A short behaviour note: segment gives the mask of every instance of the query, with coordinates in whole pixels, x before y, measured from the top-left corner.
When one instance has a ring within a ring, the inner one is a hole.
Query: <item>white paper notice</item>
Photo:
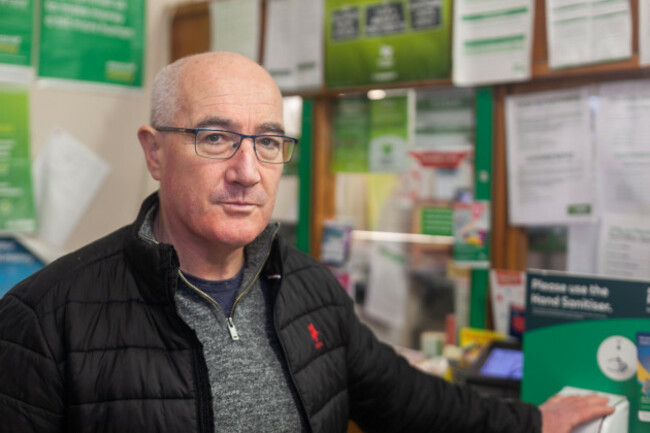
[[[558,91],[509,96],[506,101],[506,117],[509,213],[510,222],[514,225],[543,225],[590,221],[593,219],[595,190],[589,101],[587,87]]]
[[[267,18],[265,35],[264,58],[264,65],[282,90],[289,91],[308,88],[319,88],[323,82],[323,52],[324,0],[305,1],[301,0],[267,0]]]
[[[641,66],[645,66],[650,65],[650,0],[639,0],[638,22],[639,44],[639,62]]]
[[[533,19],[533,0],[454,0],[453,81],[455,85],[466,86],[524,80],[530,77]]]
[[[630,4],[629,0],[546,0],[546,22],[547,26],[549,67],[554,68],[559,68],[631,58],[632,53],[632,33]]]
[[[102,185],[109,171],[109,165],[92,151],[66,132],[61,130],[55,130],[50,137],[45,147],[34,162],[34,181],[35,195],[39,217],[39,235],[57,246],[62,247]]]
[[[296,72],[296,89],[320,88],[324,81],[324,66],[323,62],[324,56],[324,0],[295,0],[293,9],[295,61],[294,67]]]
[[[592,274],[596,273],[597,265],[597,254],[599,227],[597,222],[592,223],[574,224],[568,226],[567,253],[567,260],[566,271],[571,273],[586,274]]]
[[[257,62],[259,55],[261,20],[261,3],[257,0],[222,0],[210,2],[210,18],[211,34],[210,47],[211,51],[229,51],[241,54]]]
[[[294,41],[292,13],[293,5],[293,0],[269,0],[267,3],[267,16],[265,33],[264,58],[263,64],[268,71],[282,90],[290,90],[296,87],[296,78],[294,68],[294,50],[292,49]]]
[[[372,248],[370,256],[370,274],[368,284],[368,292],[364,306],[364,310],[369,316],[390,326],[399,327],[404,326],[406,319],[406,308],[408,292],[407,266],[408,262],[403,245],[394,243],[381,243],[377,242]]]
[[[604,214],[599,238],[598,259],[598,273],[604,275],[640,279],[650,279],[650,220],[647,215],[637,214]]]
[[[599,202],[603,212],[618,213],[650,213],[650,79],[612,83],[600,86],[599,106],[596,118],[597,146],[597,163]]]

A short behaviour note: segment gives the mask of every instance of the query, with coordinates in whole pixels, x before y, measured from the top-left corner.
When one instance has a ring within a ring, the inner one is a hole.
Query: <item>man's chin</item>
[[[222,229],[213,235],[214,240],[221,244],[227,245],[233,248],[238,248],[246,246],[255,240],[264,229],[266,225],[258,229],[244,228],[238,227],[234,225],[226,229]]]

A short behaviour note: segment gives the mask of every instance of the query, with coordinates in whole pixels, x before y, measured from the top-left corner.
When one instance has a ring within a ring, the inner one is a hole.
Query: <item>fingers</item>
[[[543,431],[548,433],[561,432],[568,432],[574,427],[584,422],[607,415],[613,412],[614,408],[608,405],[609,399],[605,397],[595,394],[586,394],[584,395],[556,395],[548,399],[545,403],[540,406],[543,422]]]
[[[575,403],[576,407],[575,408],[578,413],[578,416],[582,421],[598,417],[601,417],[610,414],[614,412],[614,408],[608,405],[609,399],[606,397],[595,395],[584,395],[582,401]]]

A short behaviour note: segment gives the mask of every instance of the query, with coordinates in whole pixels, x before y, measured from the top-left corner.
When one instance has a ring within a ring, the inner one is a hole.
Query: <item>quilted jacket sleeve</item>
[[[352,419],[366,432],[405,432],[538,433],[541,429],[541,416],[539,410],[533,406],[519,401],[506,401],[480,396],[465,386],[455,385],[411,367],[404,359],[396,354],[393,349],[377,340],[368,328],[359,322],[351,306],[348,315],[350,326],[348,352],[349,388]]]
[[[34,432],[44,433],[64,431],[62,380],[61,375],[44,334],[42,322],[30,305],[10,291],[0,301],[0,431],[25,433]]]

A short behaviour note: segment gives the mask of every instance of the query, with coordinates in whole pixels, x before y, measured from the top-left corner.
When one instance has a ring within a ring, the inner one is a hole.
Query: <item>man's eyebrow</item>
[[[280,135],[284,135],[285,133],[284,127],[280,124],[274,122],[270,122],[268,123],[264,123],[258,126],[256,129],[260,132],[272,133]]]
[[[214,128],[216,127],[226,129],[231,129],[235,127],[234,123],[230,120],[226,118],[218,117],[208,117],[199,122],[194,128]]]

